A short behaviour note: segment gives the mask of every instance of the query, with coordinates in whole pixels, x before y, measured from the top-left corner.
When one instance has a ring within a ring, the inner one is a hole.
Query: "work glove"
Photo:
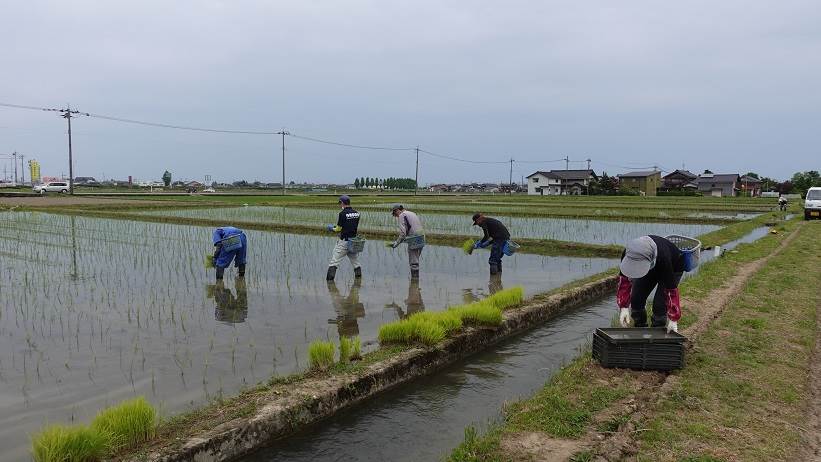
[[[630,309],[625,307],[621,307],[623,308],[620,308],[619,317],[619,321],[621,326],[624,327],[629,327],[631,320],[630,313]]]
[[[668,319],[667,326],[667,333],[675,332],[676,333],[678,332],[677,321],[673,321]]]
[[[329,225],[331,224],[327,225],[327,230],[330,232],[339,232],[341,231],[341,227],[337,225]]]
[[[395,249],[397,245],[394,243],[390,242],[386,242],[385,245],[386,249],[387,248]]]
[[[617,293],[617,303],[619,308],[626,308],[630,306],[631,293],[632,289],[632,284],[629,278],[623,275],[619,275]]]
[[[667,312],[667,316],[670,321],[677,322],[681,316],[680,293],[678,287],[673,289],[664,289],[665,299]]]

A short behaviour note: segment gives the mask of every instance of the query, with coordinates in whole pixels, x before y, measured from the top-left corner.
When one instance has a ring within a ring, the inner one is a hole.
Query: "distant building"
[[[740,190],[742,195],[752,197],[757,197],[761,195],[762,191],[762,182],[760,179],[746,175],[740,177],[739,181],[740,185]]]
[[[661,190],[666,191],[674,191],[690,189],[697,189],[696,181],[699,176],[687,170],[676,170],[662,177],[662,181]]]
[[[740,176],[737,174],[715,174],[708,170],[704,170],[706,171],[697,178],[698,191],[706,196],[721,197],[735,197],[740,189],[739,184]]]
[[[619,181],[620,189],[626,189],[635,190],[647,196],[656,196],[657,192],[661,185],[661,175],[659,171],[643,171],[631,172],[624,174],[618,175]]]
[[[77,185],[94,185],[98,184],[97,180],[93,177],[75,177],[74,180],[74,184]]]
[[[580,195],[585,193],[591,181],[598,178],[594,170],[562,170],[538,171],[528,176],[528,195]]]

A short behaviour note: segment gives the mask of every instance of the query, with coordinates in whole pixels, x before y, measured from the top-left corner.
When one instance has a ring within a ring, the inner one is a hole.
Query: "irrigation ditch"
[[[578,286],[565,289],[551,295],[536,297],[525,305],[506,311],[501,325],[497,327],[468,328],[432,348],[412,348],[399,351],[385,359],[379,360],[354,373],[332,374],[328,376],[298,376],[292,380],[282,379],[256,390],[249,391],[222,405],[218,404],[198,414],[194,420],[198,423],[199,431],[170,434],[160,429],[158,433],[167,435],[161,440],[156,440],[130,454],[122,455],[120,459],[138,461],[226,461],[235,460],[269,444],[276,439],[284,437],[395,386],[434,372],[511,337],[522,333],[576,307],[600,298],[614,289],[617,278],[613,274],[601,276]],[[236,416],[226,420],[223,416]],[[177,422],[177,427],[187,428]]]

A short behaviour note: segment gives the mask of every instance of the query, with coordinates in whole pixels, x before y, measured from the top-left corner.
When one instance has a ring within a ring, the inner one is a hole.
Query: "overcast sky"
[[[821,4],[817,1],[589,1],[585,2],[299,1],[45,1],[5,2],[0,20],[0,102],[57,108],[69,103],[81,111],[161,123],[230,129],[274,131],[284,128],[298,135],[350,143],[422,149],[477,161],[591,159],[594,170],[614,174],[625,170],[614,166],[676,168],[723,173],[754,171],[784,179],[796,171],[821,168],[819,145],[821,138]],[[146,127],[82,117],[73,121],[75,176],[158,179],[167,168],[176,178],[279,181],[282,175],[279,136],[214,134]],[[348,182],[359,176],[414,177],[414,152],[357,150],[287,138],[287,181]],[[43,175],[68,174],[65,121],[56,114],[0,107],[0,154],[18,152],[41,162]],[[508,181],[509,165],[469,164],[420,155],[420,182]],[[566,167],[564,163],[514,163],[515,180],[536,170]]]

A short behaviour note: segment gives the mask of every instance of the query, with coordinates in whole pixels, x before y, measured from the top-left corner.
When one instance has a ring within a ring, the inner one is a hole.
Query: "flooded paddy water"
[[[435,310],[480,298],[503,286],[523,285],[530,296],[615,266],[615,259],[550,257],[521,254],[507,259],[501,283],[488,279],[485,251],[467,257],[457,248],[427,246],[422,257],[422,277],[417,285],[409,282],[406,251],[386,249],[380,241],[370,241],[361,257],[365,278],[354,284],[350,267],[344,261],[335,283],[325,284],[324,273],[335,238],[249,231],[249,263],[245,280],[236,279],[234,269],[227,271],[225,284],[214,285],[214,271],[203,268],[203,256],[211,250],[211,228],[23,212],[0,213],[0,427],[1,460],[27,460],[28,436],[46,423],[87,421],[101,408],[134,395],[144,395],[169,415],[224,395],[231,395],[274,374],[286,374],[306,367],[306,346],[313,340],[358,334],[372,348],[378,326],[418,310]]]
[[[508,227],[514,240],[519,238],[549,239],[594,244],[621,244],[632,238],[646,234],[666,235],[675,234],[697,236],[721,228],[717,225],[701,224],[652,223],[608,221],[562,218],[510,217],[503,214],[487,214],[500,219]],[[244,222],[295,224],[321,227],[336,220],[336,211],[328,209],[265,206],[239,207],[209,209],[199,208],[154,210],[142,214],[207,219],[223,219]],[[432,233],[466,235],[481,235],[481,231],[472,225],[471,214],[436,214],[423,214],[423,220],[426,231]],[[389,231],[396,229],[395,219],[384,208],[378,211],[363,209],[359,229]]]

